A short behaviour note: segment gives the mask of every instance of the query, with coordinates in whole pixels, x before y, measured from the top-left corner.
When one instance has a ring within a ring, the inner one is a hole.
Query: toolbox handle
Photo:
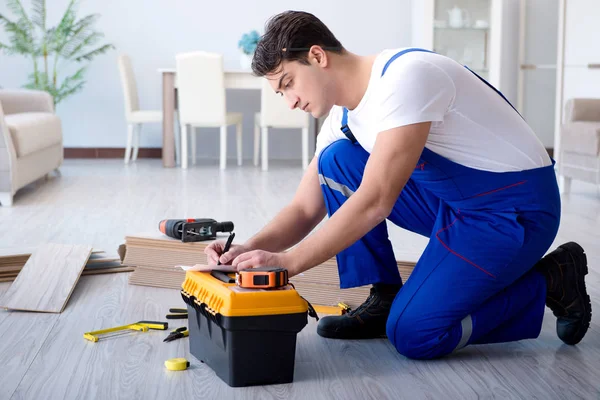
[[[235,279],[228,275],[229,274],[225,271],[217,270],[212,270],[210,275],[228,284],[235,283]]]

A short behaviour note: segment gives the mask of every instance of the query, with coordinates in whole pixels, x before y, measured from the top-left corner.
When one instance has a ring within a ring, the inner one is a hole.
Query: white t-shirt
[[[518,171],[550,165],[551,159],[535,133],[514,109],[495,91],[466,68],[448,57],[432,53],[417,51],[408,52],[391,62],[382,78],[381,73],[388,60],[401,49],[389,49],[380,53],[374,63],[368,87],[358,106],[348,112],[348,125],[360,145],[370,154],[374,146],[378,133],[392,128],[422,122],[433,121],[426,144],[428,149],[452,161],[471,168],[495,172]],[[347,139],[340,129],[343,111],[342,107],[333,106],[317,137],[316,156],[329,144],[340,139]]]

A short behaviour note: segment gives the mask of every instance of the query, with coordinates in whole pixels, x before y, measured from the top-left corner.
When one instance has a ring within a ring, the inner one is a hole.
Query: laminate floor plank
[[[87,262],[92,250],[92,246],[74,245],[65,245],[49,243],[41,246],[35,250],[0,301],[0,307],[15,310],[34,311],[60,313],[64,308]]]

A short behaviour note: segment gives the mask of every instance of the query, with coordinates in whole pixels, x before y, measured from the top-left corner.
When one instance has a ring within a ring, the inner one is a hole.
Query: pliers
[[[168,312],[173,313],[175,314],[167,314],[166,317],[168,319],[187,319],[188,317],[188,313],[187,309],[177,308],[172,308],[168,310],[170,311]]]
[[[181,338],[186,337],[190,334],[187,327],[180,327],[170,333],[167,338],[164,339],[163,342],[168,342]]]

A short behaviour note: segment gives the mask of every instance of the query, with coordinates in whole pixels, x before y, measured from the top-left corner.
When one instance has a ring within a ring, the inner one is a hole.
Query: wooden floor
[[[578,241],[586,249],[591,270],[587,280],[595,312],[590,331],[579,346],[565,346],[555,335],[555,318],[547,311],[541,335],[538,339],[506,344],[471,346],[451,357],[433,361],[413,361],[398,355],[388,340],[346,341],[327,340],[316,335],[314,318],[298,335],[294,384],[232,389],[222,382],[209,367],[189,355],[188,338],[163,344],[164,332],[136,333],[93,344],[83,339],[84,332],[141,320],[163,320],[170,307],[183,306],[178,291],[128,285],[126,273],[82,277],[62,314],[50,314],[0,311],[0,399],[139,399],[144,398],[179,399],[207,398],[348,399],[466,399],[500,397],[504,398],[545,399],[600,398],[600,196],[596,188],[574,182],[571,195],[563,197],[563,220],[555,245],[568,240]],[[164,218],[207,217],[235,222],[236,240],[245,240],[271,218],[292,196],[302,172],[297,165],[271,163],[269,173],[250,166],[239,168],[231,164],[225,172],[219,171],[215,163],[195,166],[186,171],[162,168],[159,160],[143,160],[134,165],[124,166],[121,161],[67,160],[60,176],[33,185],[17,194],[12,208],[0,207],[0,247],[40,245],[47,242],[85,244],[114,253],[125,235],[157,229],[158,221]],[[416,259],[426,244],[424,239],[391,226],[390,233],[398,259]],[[164,360],[175,357],[188,357],[192,367],[186,372],[169,372],[163,367]],[[10,283],[0,283],[0,297],[7,291]]]

